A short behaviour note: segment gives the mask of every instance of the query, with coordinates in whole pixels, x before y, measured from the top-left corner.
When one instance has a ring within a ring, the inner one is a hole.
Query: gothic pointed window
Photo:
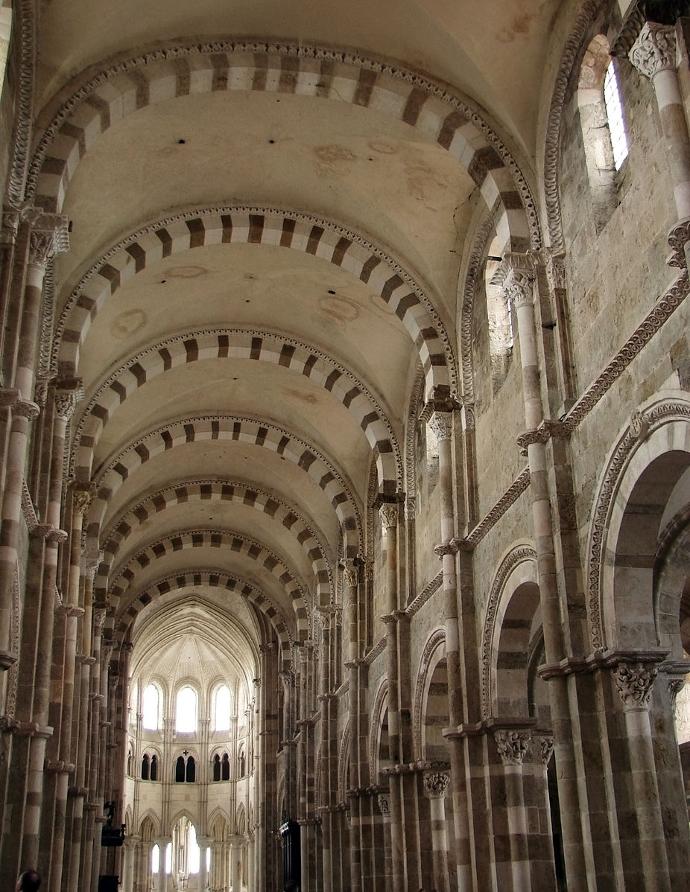
[[[151,756],[150,767],[150,781],[157,781],[158,769],[158,758],[155,754]]]
[[[178,732],[189,733],[195,732],[197,728],[197,695],[193,688],[186,684],[178,691],[176,699],[176,729]]]
[[[157,843],[153,847],[151,851],[151,870],[152,874],[156,874],[159,872],[160,864],[160,849]]]
[[[213,781],[220,781],[221,777],[221,766],[220,757],[217,753],[213,759]]]
[[[142,759],[141,774],[141,780],[149,780],[149,768],[150,770],[149,762],[149,758],[148,754],[144,754]]]
[[[153,684],[148,684],[144,691],[143,698],[143,727],[148,730],[158,730],[160,726],[160,694],[157,686]]]
[[[223,781],[226,781],[230,779],[230,766],[228,753],[224,753],[222,758],[221,767],[221,776]]]

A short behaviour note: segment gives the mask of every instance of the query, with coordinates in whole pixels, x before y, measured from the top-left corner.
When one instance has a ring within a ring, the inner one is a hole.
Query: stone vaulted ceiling
[[[123,630],[136,614],[130,606],[177,574],[227,573],[225,602],[216,589],[206,591],[251,629],[246,590],[261,593],[264,613],[290,640],[307,637],[312,607],[329,602],[335,561],[361,551],[361,524],[370,494],[370,468],[375,467],[377,492],[390,497],[404,490],[402,447],[412,381],[423,370],[427,398],[457,393],[459,365],[454,331],[459,267],[479,207],[492,212],[502,244],[525,247],[530,237],[529,160],[533,148],[547,37],[560,7],[558,0],[537,0],[330,2],[121,2],[46,0],[42,8],[36,109],[42,133],[35,146],[30,186],[42,204],[69,216],[72,248],[54,267],[56,336],[51,363],[61,376],[81,378],[85,395],[71,424],[73,472],[98,490],[86,521],[92,549],[104,552],[95,589],[107,587]],[[193,582],[175,593],[204,590]],[[155,597],[143,615],[161,608]]]

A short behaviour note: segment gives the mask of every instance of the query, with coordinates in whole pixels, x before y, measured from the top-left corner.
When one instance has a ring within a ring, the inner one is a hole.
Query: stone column
[[[562,615],[558,583],[545,442],[540,433],[544,419],[542,403],[536,334],[533,287],[535,279],[533,259],[526,255],[507,254],[504,260],[507,270],[504,286],[507,297],[513,304],[517,315],[527,447],[530,476],[530,494],[537,562],[546,662],[550,665],[558,665],[568,656],[567,643],[569,614]],[[554,735],[556,764],[558,769],[564,851],[570,892],[588,889],[586,861],[578,786],[578,774],[570,712],[567,677],[555,675],[549,679],[549,698]]]
[[[690,237],[690,141],[679,84],[677,70],[677,39],[675,27],[646,22],[629,53],[629,58],[634,67],[644,76],[650,79],[653,85],[670,165],[677,216],[681,226],[676,226],[672,229],[669,241],[674,249],[674,239],[680,239],[679,248],[682,252]]]
[[[71,763],[72,715],[78,618],[83,615],[83,609],[79,604],[79,567],[75,579],[70,573],[57,631],[53,622],[46,631],[46,638],[50,634],[53,650],[50,710],[57,731],[49,747],[54,775],[46,786],[44,831],[42,841],[49,865],[49,875],[45,859],[42,863],[44,881],[51,892],[60,892],[62,885],[69,775],[76,767]],[[56,388],[54,395],[54,417],[51,464],[46,519],[55,527],[59,523],[63,491],[63,467],[67,426],[75,410],[81,387],[77,381]],[[46,551],[44,581],[45,598],[49,598],[57,583],[57,545]],[[79,534],[71,549],[76,548],[78,564],[80,550],[81,524],[78,523]],[[75,497],[74,513],[79,515],[79,498]],[[52,836],[52,846],[47,847]]]
[[[527,846],[532,887],[536,889],[552,890],[556,888],[554,857],[554,842],[552,832],[547,770],[553,749],[553,736],[543,732],[533,732],[530,748],[522,766],[525,812],[529,816]]]
[[[384,884],[383,888],[390,888],[392,873],[391,829],[391,821],[390,794],[388,790],[382,790],[377,795],[377,802],[383,825],[383,834],[384,846],[383,859],[384,865],[383,876]]]
[[[522,763],[527,752],[530,736],[528,732],[512,730],[498,730],[494,732],[497,749],[503,765],[505,781],[507,818],[510,847],[512,886],[513,892],[528,892],[532,890],[527,842],[527,823],[524,800],[522,769]]]
[[[22,309],[16,365],[12,387],[0,393],[0,402],[6,407],[11,407],[12,418],[5,464],[5,485],[2,501],[0,531],[0,669],[9,667],[17,657],[11,653],[9,637],[11,625],[12,593],[17,564],[21,516],[22,491],[25,475],[30,422],[38,415],[38,406],[32,401],[39,330],[43,283],[46,267],[52,256],[68,247],[67,218],[59,215],[42,214],[32,227],[24,298]]]
[[[424,792],[429,801],[431,817],[432,847],[434,886],[436,892],[451,892],[450,881],[448,859],[448,842],[445,811],[445,796],[450,783],[450,776],[447,772],[429,771],[424,774]]]
[[[230,876],[232,892],[238,892],[241,888],[241,869],[242,847],[241,842],[237,839],[231,841],[230,852],[231,875]]]
[[[654,757],[653,732],[650,722],[649,706],[652,689],[657,672],[657,666],[647,662],[620,662],[613,671],[613,680],[623,706],[629,765],[628,772],[632,788],[632,798],[637,824],[635,836],[639,849],[642,874],[639,880],[643,889],[672,890]]]

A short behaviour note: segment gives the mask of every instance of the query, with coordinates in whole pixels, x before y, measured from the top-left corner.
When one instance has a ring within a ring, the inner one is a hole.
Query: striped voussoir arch
[[[116,641],[125,639],[129,628],[133,625],[138,614],[153,601],[165,595],[185,588],[200,587],[222,588],[238,594],[257,607],[267,618],[274,629],[282,647],[283,661],[290,661],[292,640],[287,622],[280,608],[262,591],[241,577],[219,569],[191,569],[182,573],[172,574],[161,578],[144,590],[137,593],[133,599],[121,604],[116,614],[114,632]]]
[[[356,557],[361,549],[362,529],[360,513],[352,490],[336,467],[311,445],[283,429],[266,422],[239,416],[216,415],[193,417],[158,428],[131,444],[98,473],[96,481],[96,494],[89,511],[86,533],[98,537],[109,502],[131,474],[151,459],[171,449],[195,442],[222,441],[233,441],[266,448],[302,469],[328,498],[338,517],[343,534],[346,557]],[[76,479],[87,482],[90,478],[90,464],[84,465],[78,464],[75,470]]]
[[[114,575],[113,582],[105,588],[94,588],[94,598],[97,603],[103,603],[109,599],[117,611],[121,600],[135,583],[138,573],[156,561],[176,552],[199,548],[224,549],[228,555],[241,555],[254,561],[276,578],[290,599],[294,610],[299,641],[308,638],[309,632],[307,595],[300,583],[284,561],[265,545],[241,532],[224,529],[195,529],[181,531],[163,537],[147,545],[130,558],[122,568],[118,567]]]
[[[183,212],[158,220],[139,230],[109,249],[86,273],[72,291],[58,324],[56,337],[57,361],[62,373],[77,374],[80,348],[93,321],[106,300],[120,287],[148,265],[197,247],[226,244],[250,244],[289,249],[314,256],[343,269],[371,288],[396,315],[415,344],[426,378],[427,393],[436,392],[441,396],[456,388],[457,378],[452,342],[439,315],[415,278],[385,252],[356,233],[324,218],[270,207],[225,206]]]
[[[239,329],[192,332],[165,340],[130,359],[106,379],[86,406],[75,431],[74,444],[86,443],[93,454],[105,427],[118,408],[133,392],[171,369],[198,361],[228,358],[264,362],[309,378],[337,398],[354,418],[366,437],[375,457],[380,491],[391,495],[401,488],[402,466],[399,447],[390,423],[368,389],[353,375],[337,365],[317,349],[282,336],[262,331]],[[82,456],[80,463],[85,465],[86,459]]]
[[[81,159],[107,129],[142,108],[188,95],[235,91],[289,94],[359,106],[410,125],[424,138],[436,143],[458,161],[478,187],[488,209],[500,208],[498,228],[503,235],[506,249],[517,251],[540,247],[536,209],[525,180],[515,160],[477,108],[446,87],[402,66],[337,49],[284,43],[222,39],[207,43],[171,44],[106,67],[95,74],[75,79],[76,90],[62,103],[40,139],[29,170],[27,197],[53,212],[62,209],[68,186]]]
[[[317,603],[324,606],[329,605],[331,598],[332,571],[326,556],[326,548],[318,535],[295,508],[267,492],[253,485],[241,482],[212,480],[180,482],[148,496],[116,519],[103,536],[102,559],[95,578],[95,589],[106,590],[110,573],[118,554],[132,534],[154,516],[172,506],[197,501],[235,502],[264,513],[293,533],[312,565],[316,584]],[[96,531],[88,531],[93,536]]]

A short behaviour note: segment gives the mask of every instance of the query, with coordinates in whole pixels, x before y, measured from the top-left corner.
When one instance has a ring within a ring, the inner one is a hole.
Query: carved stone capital
[[[676,66],[676,54],[677,48],[675,27],[646,21],[629,53],[629,58],[633,66],[644,76],[651,80],[660,72],[666,70],[674,70]]]
[[[494,732],[494,736],[498,752],[504,765],[518,765],[522,763],[526,754],[531,736],[530,732],[515,730],[498,730]]]
[[[79,484],[73,484],[73,491],[72,502],[74,511],[79,514],[84,515],[88,510],[93,499],[94,491],[90,485]]]
[[[81,381],[77,380],[58,385],[55,391],[54,400],[56,414],[63,420],[67,422],[70,420],[82,395],[82,390]]]
[[[649,703],[654,683],[658,670],[658,665],[647,662],[621,662],[615,667],[613,675],[617,691],[625,707],[630,708],[646,708]]]
[[[455,539],[452,539],[448,542],[439,544],[433,547],[434,552],[439,559],[441,559],[447,555],[455,555],[459,549],[458,545]]]
[[[358,585],[358,572],[356,563],[354,559],[344,559],[340,561],[340,565],[343,571],[344,580],[347,587],[354,588]]]
[[[38,417],[40,410],[39,406],[34,401],[19,399],[12,405],[13,415],[24,417],[31,421]]]
[[[554,744],[554,736],[541,734],[534,737],[538,754],[543,764],[547,765],[552,755]]]
[[[438,799],[445,798],[450,782],[450,776],[448,772],[435,771],[431,771],[424,774],[423,781],[425,795],[431,799]]]
[[[388,792],[379,792],[377,795],[377,802],[381,815],[385,818],[389,818],[391,814],[390,807],[390,796]]]
[[[58,214],[42,214],[35,222],[32,228],[29,241],[29,263],[44,269],[52,257],[58,254],[67,252],[69,248],[68,221],[66,216]]]
[[[438,441],[446,441],[451,439],[453,426],[452,421],[452,414],[449,412],[434,411],[427,422],[428,426],[436,437]]]
[[[650,429],[650,421],[647,415],[639,410],[635,410],[631,415],[630,424],[630,432],[639,442],[645,439]]]
[[[398,519],[398,507],[396,503],[390,503],[386,502],[381,505],[379,509],[379,514],[383,529],[393,529],[397,527]]]
[[[501,267],[501,275],[503,279],[503,287],[506,298],[516,307],[526,304],[533,304],[533,285],[536,277],[533,256],[529,254],[520,254],[507,252],[504,257]]]

